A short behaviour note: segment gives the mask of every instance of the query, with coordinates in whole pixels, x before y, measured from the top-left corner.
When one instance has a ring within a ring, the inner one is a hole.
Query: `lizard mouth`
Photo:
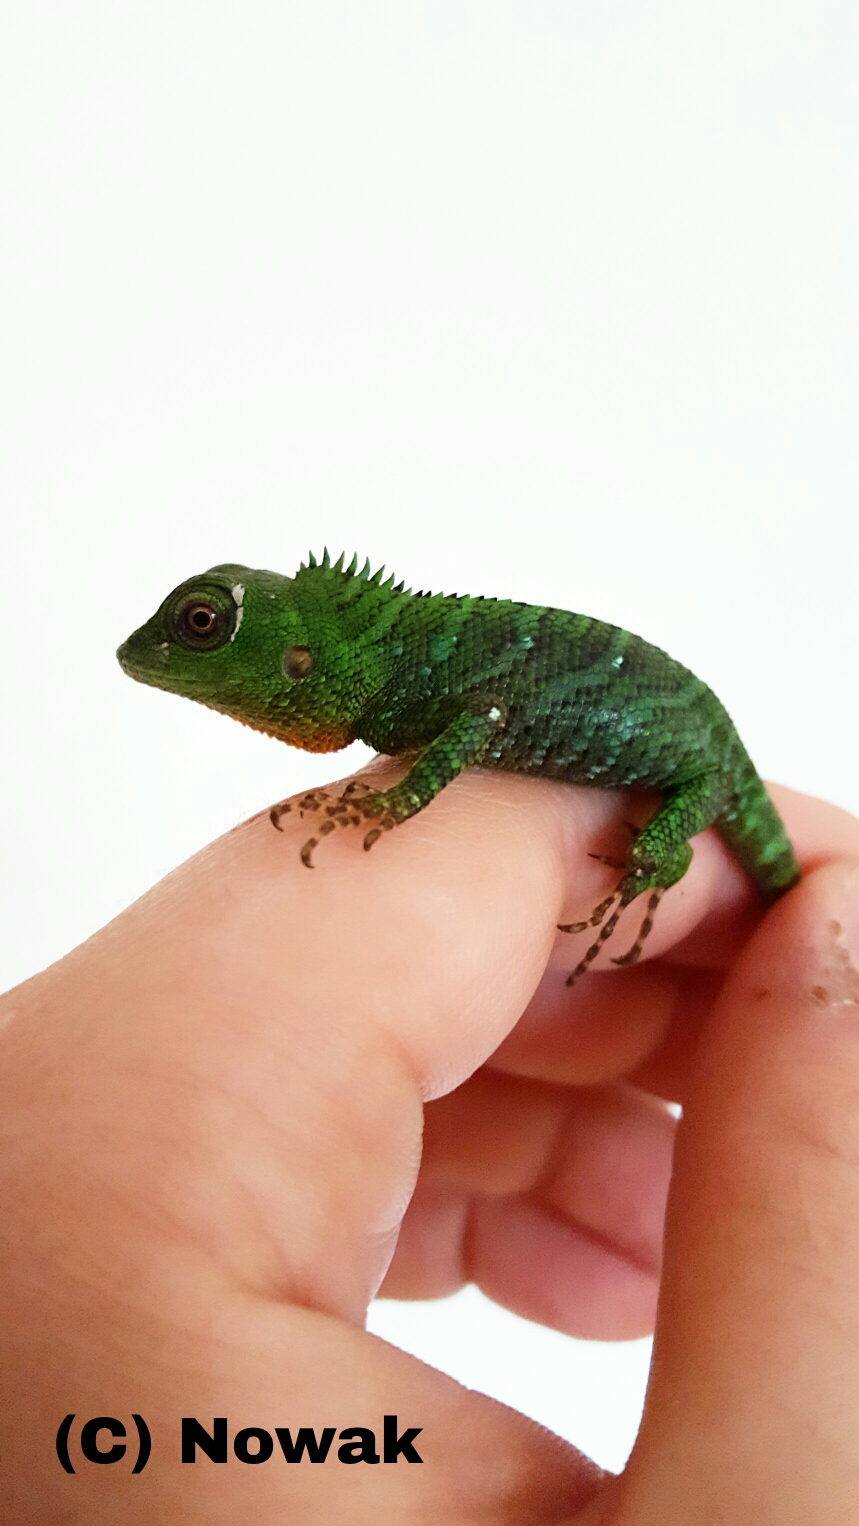
[[[117,648],[116,657],[124,672],[129,676],[139,681],[157,685],[161,677],[166,675],[168,667],[168,651],[157,648],[147,650],[144,660],[134,649],[132,637],[131,638]]]

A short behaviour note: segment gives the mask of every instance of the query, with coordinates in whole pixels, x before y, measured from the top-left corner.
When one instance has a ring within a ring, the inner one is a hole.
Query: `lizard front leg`
[[[301,849],[301,858],[307,867],[313,868],[312,854],[320,839],[341,826],[355,825],[362,821],[375,822],[364,838],[364,849],[368,851],[384,832],[400,824],[424,808],[465,768],[480,761],[491,739],[504,725],[504,710],[496,701],[474,702],[471,708],[462,712],[422,750],[402,780],[387,790],[376,790],[362,786],[359,780],[347,786],[338,802],[323,807],[323,820],[315,836],[308,840]]]

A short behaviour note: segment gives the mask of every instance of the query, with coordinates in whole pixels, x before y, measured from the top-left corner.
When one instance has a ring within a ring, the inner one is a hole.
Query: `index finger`
[[[290,1297],[359,1321],[387,1266],[420,1156],[421,1101],[450,1091],[489,1057],[518,1021],[547,966],[563,906],[591,899],[594,867],[588,856],[624,809],[622,796],[473,771],[444,792],[431,808],[364,854],[359,833],[339,832],[310,874],[297,854],[307,826],[273,832],[267,815],[248,822],[189,862],[88,944],[10,999],[38,1022],[18,1022],[6,1063],[42,1067],[38,1107],[62,1152],[78,1159],[157,1209],[164,1192],[195,1222],[206,1220],[201,1242],[233,1276]],[[704,914],[713,891],[704,851],[653,936],[679,941]],[[65,1198],[71,1212],[87,1178],[77,1173]],[[654,978],[648,968],[616,976],[619,994],[629,980]],[[566,996],[580,1004],[590,1001],[584,984]],[[568,1025],[567,1052],[576,1054],[576,1025]]]

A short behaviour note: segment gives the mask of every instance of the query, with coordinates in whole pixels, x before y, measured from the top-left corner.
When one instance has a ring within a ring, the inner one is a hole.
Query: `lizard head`
[[[295,580],[270,572],[225,563],[182,583],[170,593],[153,616],[120,646],[116,655],[124,671],[135,680],[191,698],[290,743],[314,751],[336,750],[352,740],[347,703],[349,691],[337,669],[338,645],[336,638],[295,596]]]

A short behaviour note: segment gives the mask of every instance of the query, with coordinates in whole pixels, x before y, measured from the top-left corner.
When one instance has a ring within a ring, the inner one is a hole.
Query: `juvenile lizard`
[[[662,893],[684,875],[693,857],[689,838],[713,824],[766,901],[772,902],[795,883],[800,872],[785,829],[724,707],[708,687],[664,652],[621,628],[571,612],[502,600],[414,593],[357,564],[331,563],[327,551],[319,564],[312,555],[293,578],[226,563],[181,584],[116,653],[125,672],[139,681],[187,696],[298,747],[319,752],[338,750],[358,738],[382,753],[412,757],[406,776],[390,789],[373,790],[354,780],[336,801],[320,789],[271,809],[274,826],[290,809],[320,813],[318,832],[300,850],[308,868],[318,841],[338,827],[371,822],[364,848],[426,806],[470,764],[602,787],[642,786],[662,792],[662,802],[629,846],[620,881],[586,921],[561,926],[565,933],[600,927],[600,933],[568,978],[569,984],[584,972],[610,936],[625,906],[649,891],[646,913],[634,945],[615,964],[629,965],[638,960]]]

